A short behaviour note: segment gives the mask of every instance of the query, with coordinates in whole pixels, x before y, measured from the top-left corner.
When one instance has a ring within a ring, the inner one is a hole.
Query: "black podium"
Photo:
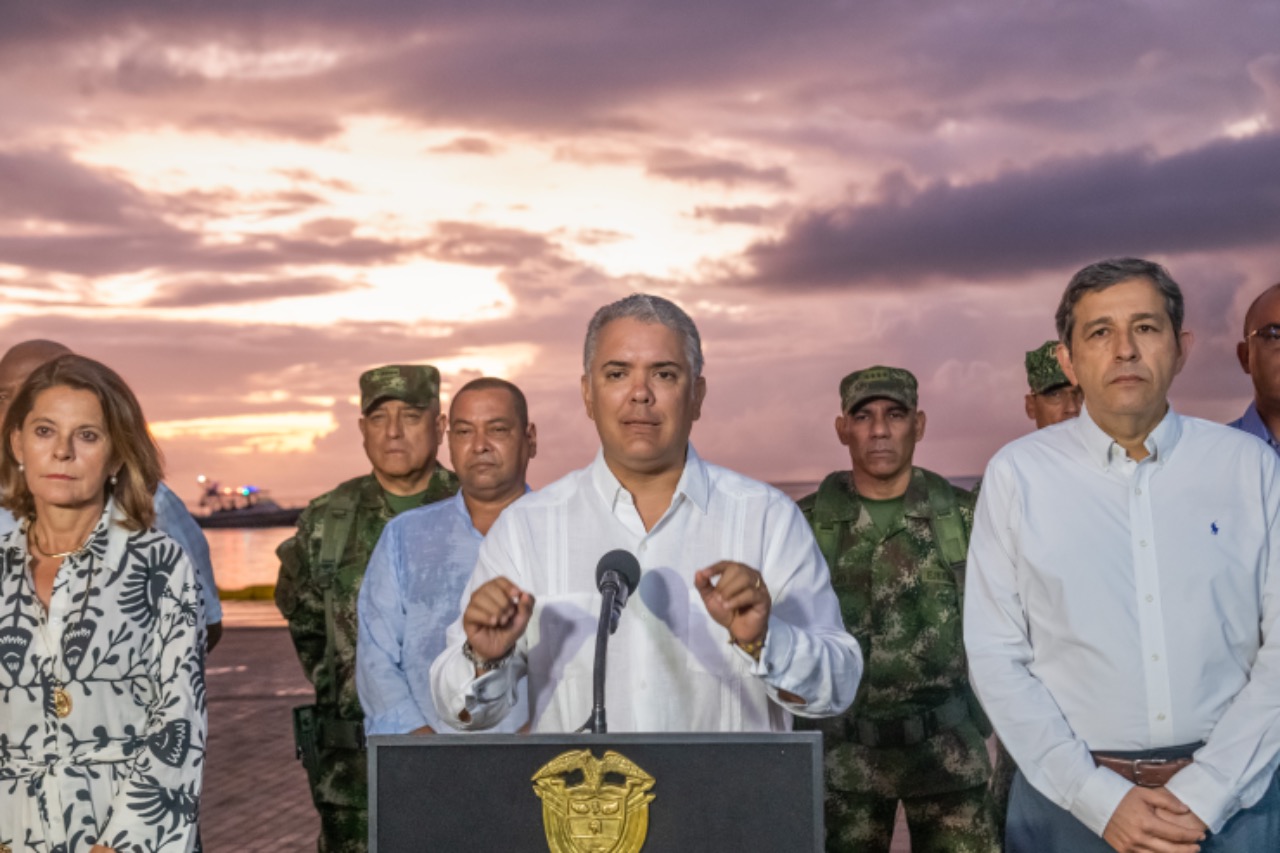
[[[815,731],[780,734],[681,734],[376,736],[369,739],[370,849],[376,853],[450,853],[465,851],[516,853],[799,853],[823,850],[821,735]]]

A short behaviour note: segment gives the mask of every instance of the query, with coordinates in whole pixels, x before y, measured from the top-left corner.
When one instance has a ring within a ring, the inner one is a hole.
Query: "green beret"
[[[361,413],[366,414],[384,399],[398,399],[412,406],[425,408],[439,400],[440,374],[435,367],[428,365],[387,365],[367,371],[361,375],[359,382],[361,393]]]
[[[1057,340],[1049,340],[1037,349],[1026,353],[1025,364],[1028,384],[1032,393],[1039,394],[1058,386],[1072,384],[1063,372],[1056,357]]]
[[[917,407],[918,395],[918,384],[914,375],[904,369],[878,365],[848,374],[840,383],[841,412],[848,413],[870,400],[880,398],[893,400],[913,409]]]

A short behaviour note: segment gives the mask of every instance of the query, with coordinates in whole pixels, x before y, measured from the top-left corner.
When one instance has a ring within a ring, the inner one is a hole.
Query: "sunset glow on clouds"
[[[366,469],[356,428],[358,373],[379,363],[431,362],[443,369],[446,394],[483,372],[511,377],[527,390],[542,441],[530,475],[536,486],[588,461],[595,441],[578,396],[582,332],[595,307],[639,289],[676,298],[701,324],[710,396],[693,439],[706,457],[767,480],[809,480],[848,463],[831,430],[840,376],[878,361],[915,370],[930,419],[919,461],[948,474],[978,473],[997,446],[1024,432],[1022,354],[1053,335],[1052,308],[1072,271],[1100,257],[1133,253],[1165,262],[1185,287],[1197,344],[1174,399],[1186,411],[1222,421],[1240,414],[1250,389],[1232,354],[1245,304],[1280,275],[1280,8],[1271,2],[1006,4],[523,3],[273,2],[209,6],[71,0],[0,8],[0,345],[49,336],[117,367],[141,394],[180,495],[195,497],[195,474],[265,486],[300,501]]]

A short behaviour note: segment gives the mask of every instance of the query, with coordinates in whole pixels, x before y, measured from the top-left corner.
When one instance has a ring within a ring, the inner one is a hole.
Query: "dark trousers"
[[[1020,770],[1015,776],[1010,794],[1005,836],[1005,853],[1114,853],[1113,849],[1070,813],[1055,804],[1029,784]],[[1280,774],[1276,774],[1261,800],[1252,807],[1236,813],[1224,826],[1220,833],[1211,833],[1200,846],[1202,853],[1269,853],[1280,850]]]

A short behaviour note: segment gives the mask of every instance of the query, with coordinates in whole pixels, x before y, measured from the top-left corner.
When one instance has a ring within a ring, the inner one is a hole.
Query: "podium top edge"
[[[797,732],[743,732],[721,733],[702,732],[672,733],[605,733],[505,734],[454,732],[431,735],[371,735],[366,739],[370,753],[381,747],[395,747],[415,745],[428,745],[439,747],[511,744],[603,748],[613,745],[651,744],[656,745],[749,745],[804,746],[821,745],[821,733],[816,731]]]

